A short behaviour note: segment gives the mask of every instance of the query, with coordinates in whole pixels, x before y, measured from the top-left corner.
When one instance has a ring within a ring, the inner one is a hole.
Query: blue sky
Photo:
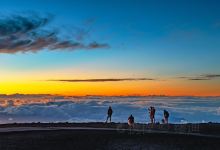
[[[219,62],[220,51],[219,50],[220,20],[219,16],[220,12],[219,7],[220,5],[218,1],[165,1],[150,1],[140,0],[136,1],[132,0],[108,1],[71,1],[66,0],[62,1],[56,0],[52,1],[48,0],[31,0],[27,1],[11,0],[2,0],[0,7],[2,14],[25,11],[34,11],[44,13],[50,13],[56,15],[52,25],[57,26],[62,25],[77,26],[81,27],[82,24],[89,20],[94,20],[90,35],[92,39],[107,41],[111,46],[110,52],[105,52],[95,51],[97,57],[115,57],[117,55],[120,63],[121,57],[123,61],[139,61],[143,66],[147,66],[152,63],[157,66],[157,61],[165,61],[171,65],[174,63],[180,66],[187,65],[188,69],[193,69],[194,65],[202,72],[210,71],[208,66],[211,66],[211,71],[217,71]],[[67,56],[62,56],[58,58],[64,60]],[[90,58],[90,52],[87,57],[83,61]],[[154,59],[148,62],[144,59]],[[197,59],[204,60],[197,63]],[[70,55],[76,55],[74,52]],[[183,60],[187,60],[188,64]],[[204,68],[200,68],[200,66],[204,66]],[[53,54],[45,54],[48,55],[55,55]],[[122,58],[126,56],[125,60]],[[175,68],[179,66],[174,66]]]

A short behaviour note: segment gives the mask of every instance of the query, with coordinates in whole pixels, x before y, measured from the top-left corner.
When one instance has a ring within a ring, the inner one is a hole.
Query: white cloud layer
[[[208,121],[216,122],[220,122],[220,97],[151,97],[70,97],[44,96],[45,95],[37,96],[15,95],[13,96],[0,96],[0,123],[27,122],[78,122],[105,121],[107,109],[111,105],[114,111],[113,116],[113,122],[127,122],[127,119],[130,114],[133,114],[136,122],[149,122],[149,118],[148,114],[147,107],[152,106],[156,106],[156,121],[161,121],[163,114],[164,108],[170,112],[170,122],[175,123],[198,122],[210,122]]]

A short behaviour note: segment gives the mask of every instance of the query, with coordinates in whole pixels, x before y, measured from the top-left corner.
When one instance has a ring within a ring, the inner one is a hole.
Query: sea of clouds
[[[112,120],[115,122],[127,122],[127,118],[131,113],[135,118],[135,122],[145,123],[149,122],[149,114],[147,108],[150,106],[154,106],[156,109],[156,121],[160,123],[163,116],[163,110],[165,109],[170,112],[170,122],[175,123],[186,123],[191,122],[195,123],[202,122],[220,122],[220,97],[170,97],[162,96],[132,97],[104,97],[98,96],[76,97],[68,97],[44,95],[0,95],[0,123],[29,122],[103,122],[106,120],[107,110],[110,105],[113,109],[113,115]]]

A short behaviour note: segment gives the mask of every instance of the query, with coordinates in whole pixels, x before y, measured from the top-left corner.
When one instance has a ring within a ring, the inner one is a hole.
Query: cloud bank
[[[67,38],[69,39],[62,38],[61,33],[60,35],[59,29],[49,29],[48,25],[54,17],[51,15],[42,16],[35,14],[23,15],[15,15],[5,16],[0,18],[0,53],[7,53],[11,54],[21,52],[23,53],[28,52],[36,52],[40,51],[44,49],[48,49],[49,51],[58,50],[72,50],[85,49],[89,50],[101,48],[108,48],[109,44],[96,42],[94,41],[89,43],[85,43],[81,41],[73,40],[78,37]]]
[[[79,97],[66,97],[48,96],[50,95],[42,96],[24,96],[26,95],[16,96],[17,95],[8,97],[6,96],[0,97],[0,123],[27,122],[67,122],[65,121],[74,122],[81,122],[98,121],[104,122],[106,118],[107,108],[111,105],[113,109],[114,113],[112,118],[114,122],[127,122],[127,119],[130,114],[133,114],[136,122],[142,122],[144,123],[149,122],[149,117],[147,107],[152,106],[156,106],[156,121],[160,121],[163,117],[163,110],[165,109],[170,112],[170,122],[174,123],[199,122],[220,122],[220,97],[150,97],[101,97],[97,96]]]

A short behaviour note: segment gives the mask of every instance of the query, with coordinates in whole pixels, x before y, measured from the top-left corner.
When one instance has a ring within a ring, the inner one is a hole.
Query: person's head
[[[109,109],[111,109],[111,106],[109,106]]]

